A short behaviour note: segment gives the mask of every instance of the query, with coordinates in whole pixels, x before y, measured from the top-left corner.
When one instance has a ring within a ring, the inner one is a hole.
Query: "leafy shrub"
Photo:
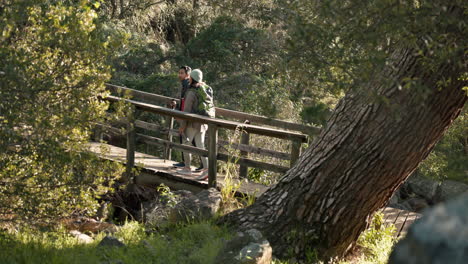
[[[98,95],[105,95],[104,82],[110,78],[110,69],[105,63],[110,49],[118,44],[112,39],[102,38],[100,25],[96,21],[96,15],[91,2],[83,1],[29,1],[9,1],[0,3],[0,64],[4,73],[0,77],[0,144],[0,212],[1,220],[25,221],[35,224],[47,224],[49,221],[75,213],[93,214],[97,205],[96,198],[109,190],[113,180],[122,172],[121,167],[115,163],[101,161],[86,152],[91,130],[95,123],[104,119],[108,104],[98,99]]]

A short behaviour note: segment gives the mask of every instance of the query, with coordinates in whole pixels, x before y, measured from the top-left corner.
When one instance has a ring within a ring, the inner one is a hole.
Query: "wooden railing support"
[[[171,131],[174,127],[174,118],[169,116],[165,117],[167,118],[169,126],[168,133],[168,141],[172,142],[173,134],[172,136]],[[167,145],[165,151],[165,159],[167,160],[171,160],[172,149],[171,146]],[[171,109],[175,109],[176,102],[177,101],[173,100],[166,106]]]
[[[241,130],[241,141],[240,143],[244,145],[249,145],[250,138],[250,134],[247,132],[243,130]],[[248,174],[248,166],[244,165],[241,164],[239,168],[239,176],[242,178],[247,178]],[[248,152],[244,151],[240,151],[240,157],[243,158],[248,158]],[[250,124],[249,120],[245,121],[246,124]]]
[[[127,147],[126,152],[126,168],[125,179],[123,179],[127,182],[133,179],[133,170],[135,163],[135,155],[136,141],[135,120],[134,116],[130,116],[127,124],[126,143]]]
[[[301,154],[301,142],[297,140],[292,140],[291,154],[290,167],[294,167],[293,166],[296,162]]]
[[[213,124],[209,124],[208,127],[208,182],[208,186],[211,187],[216,187],[217,183],[216,181],[217,173],[217,155],[218,155],[217,151],[218,133],[218,129],[217,125]]]
[[[97,142],[101,142],[102,138],[103,138],[103,134],[102,127],[100,126],[95,126],[94,131],[94,141]]]

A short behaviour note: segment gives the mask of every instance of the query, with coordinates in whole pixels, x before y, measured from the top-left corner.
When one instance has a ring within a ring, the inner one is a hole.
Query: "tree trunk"
[[[367,225],[369,217],[382,207],[398,187],[416,169],[418,165],[429,153],[451,123],[458,115],[467,98],[462,88],[467,82],[457,79],[466,69],[447,64],[439,67],[433,72],[424,69],[412,49],[402,49],[392,54],[390,66],[385,68],[378,74],[362,89],[348,93],[340,102],[328,122],[327,126],[300,158],[294,167],[289,170],[276,185],[272,186],[250,207],[235,211],[225,216],[222,220],[242,229],[258,228],[269,240],[277,257],[289,257],[294,256],[298,259],[306,259],[306,253],[315,252],[321,260],[327,260],[336,256],[341,257],[347,252]],[[408,76],[421,81],[424,86],[429,88],[424,92],[414,86],[408,89],[394,84],[401,83]],[[436,88],[439,81],[448,79],[457,80],[442,89]],[[391,86],[388,80],[395,80]]]

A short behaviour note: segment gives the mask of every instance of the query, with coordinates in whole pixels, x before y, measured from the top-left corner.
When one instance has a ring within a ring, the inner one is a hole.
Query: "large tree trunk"
[[[327,126],[300,158],[294,167],[283,176],[279,183],[271,187],[250,207],[233,212],[221,219],[242,229],[257,228],[268,238],[274,249],[274,254],[280,257],[287,257],[291,255],[304,260],[307,251],[314,250],[322,260],[336,256],[343,256],[365,228],[369,217],[384,205],[401,183],[416,169],[418,165],[429,153],[451,123],[458,115],[467,98],[462,88],[466,82],[457,79],[465,69],[447,64],[441,66],[433,72],[427,71],[419,62],[411,49],[401,49],[393,54],[390,60],[393,67],[388,66],[363,88],[349,93],[341,100],[330,119]],[[407,76],[419,79],[429,89],[424,92],[414,87],[407,89],[395,84],[391,85],[387,80],[395,80],[398,84]],[[451,78],[453,82],[442,89],[437,89],[437,82]]]

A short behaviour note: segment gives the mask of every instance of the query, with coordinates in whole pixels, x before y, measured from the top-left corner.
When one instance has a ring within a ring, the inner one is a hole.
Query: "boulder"
[[[269,243],[257,229],[251,229],[244,232],[240,232],[233,238],[225,243],[216,258],[215,263],[232,264],[269,264],[272,260],[272,249]]]
[[[414,197],[416,198],[411,198],[405,201],[402,205],[403,208],[409,208],[405,210],[419,212],[428,207],[429,207],[429,205],[425,199]]]
[[[400,198],[401,200],[400,195],[400,191],[398,190],[396,191],[395,191],[391,197],[388,202],[388,205],[391,206],[399,204]]]
[[[429,178],[423,176],[418,173],[413,173],[408,179],[406,183],[407,186],[410,191],[415,194],[426,199],[427,201],[431,202],[434,200],[439,184],[438,182]]]
[[[170,210],[169,216],[169,220],[174,223],[181,222],[206,220],[214,217],[219,208],[221,200],[221,194],[218,190],[214,188],[210,188],[199,193],[188,197],[185,197]]]
[[[98,247],[123,247],[126,245],[117,238],[112,236],[105,236],[100,242],[98,245]]]
[[[458,198],[445,204],[440,204],[427,210],[421,218],[411,225],[405,238],[398,242],[390,256],[389,264],[431,264],[442,263],[461,264],[468,263],[468,194],[464,194]]]
[[[93,238],[76,230],[71,230],[70,233],[72,235],[81,243],[88,244],[93,242],[94,240]]]
[[[464,183],[456,181],[448,180],[444,180],[439,187],[435,196],[435,201],[438,202],[443,202],[451,199],[468,192],[468,185]]]
[[[117,226],[111,223],[97,221],[97,220],[90,218],[83,217],[79,217],[77,218],[71,218],[62,220],[62,224],[64,225],[67,230],[77,230],[83,233],[93,233],[104,232],[113,233],[117,231],[118,230]]]
[[[150,225],[159,225],[163,223],[167,222],[169,215],[171,211],[177,203],[184,199],[195,199],[195,195],[191,192],[186,190],[173,191],[170,197],[166,196],[160,196],[155,199],[151,201],[142,203],[142,207],[138,215],[143,216],[142,220],[146,223]]]

